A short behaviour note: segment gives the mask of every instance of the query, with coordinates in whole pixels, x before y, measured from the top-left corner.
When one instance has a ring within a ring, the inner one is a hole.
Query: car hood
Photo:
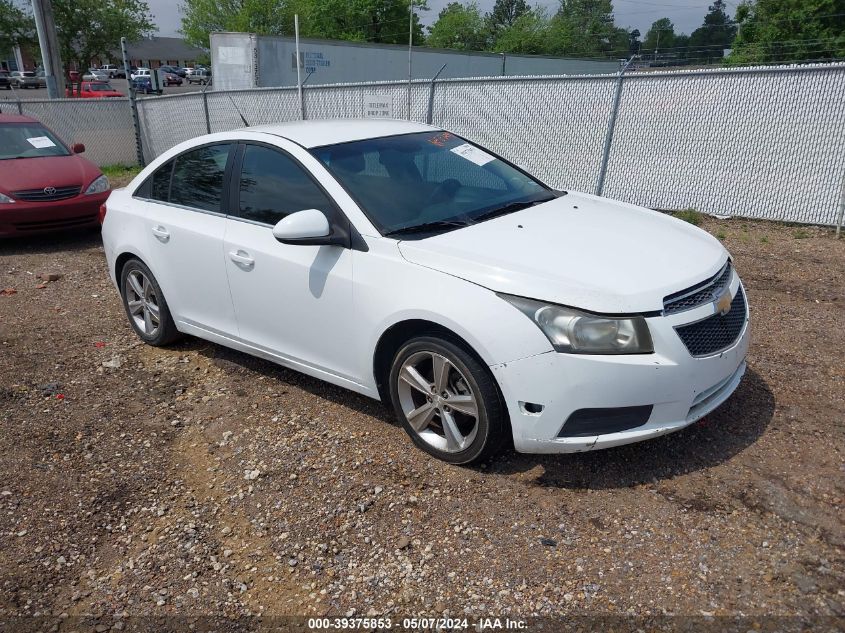
[[[43,188],[49,186],[57,187],[78,185],[82,187],[88,186],[101,172],[95,165],[78,155],[73,154],[69,156],[57,156],[1,160],[0,165],[0,191],[7,192]]]
[[[718,272],[728,256],[720,242],[701,229],[661,213],[587,194],[571,193],[554,200],[514,213],[471,226],[421,240],[400,242],[399,249],[405,260],[458,277],[493,290],[607,314],[639,313],[663,310],[663,297],[693,285]]]

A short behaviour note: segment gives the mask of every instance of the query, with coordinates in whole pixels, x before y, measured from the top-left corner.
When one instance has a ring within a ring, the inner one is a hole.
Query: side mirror
[[[84,153],[86,149],[84,144],[80,143],[75,143],[77,144],[73,144],[72,149],[71,147],[73,153],[78,154]]]
[[[283,243],[302,244],[324,244],[329,243],[327,239],[332,231],[328,219],[323,212],[316,209],[308,209],[292,213],[281,220],[275,225],[272,232],[275,238]]]

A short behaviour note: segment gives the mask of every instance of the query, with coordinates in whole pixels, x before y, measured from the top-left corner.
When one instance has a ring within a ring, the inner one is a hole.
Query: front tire
[[[131,259],[124,266],[121,272],[120,281],[121,294],[125,310],[131,326],[140,339],[149,345],[158,347],[170,344],[182,336],[176,327],[159,284],[148,267],[138,259]]]
[[[500,450],[508,427],[506,410],[492,375],[487,367],[465,348],[449,340],[435,335],[415,338],[406,343],[395,355],[389,379],[390,395],[397,416],[414,443],[424,451],[445,462],[464,465],[490,458]]]

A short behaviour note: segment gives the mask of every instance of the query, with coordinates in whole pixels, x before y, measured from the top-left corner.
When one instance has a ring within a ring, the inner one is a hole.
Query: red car
[[[66,89],[66,97],[93,98],[120,97],[126,96],[115,89],[107,82],[82,81],[80,85],[74,84]]]
[[[101,206],[109,196],[110,186],[108,180],[94,164],[78,155],[85,150],[83,144],[76,144],[69,148],[50,130],[33,118],[0,113],[0,237],[10,237],[40,232],[98,225],[98,214]]]

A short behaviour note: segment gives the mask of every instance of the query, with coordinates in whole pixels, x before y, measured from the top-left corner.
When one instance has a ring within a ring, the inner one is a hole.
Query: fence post
[[[435,81],[448,64],[444,63],[442,66],[432,78],[430,82],[428,104],[426,120],[427,124],[431,125],[433,120],[433,111],[435,87]]]
[[[603,149],[602,159],[595,191],[595,195],[601,196],[603,191],[612,140],[621,99],[621,96],[624,74],[627,69],[637,56],[632,56],[621,68],[617,76],[614,98]]]
[[[136,141],[136,149],[139,166],[143,167],[146,165],[143,151],[140,122],[138,113],[135,90],[132,85],[131,74],[126,45],[126,38],[121,36],[121,47],[123,60],[124,70],[128,84],[130,109],[132,113],[134,129]]]
[[[835,235],[837,239],[840,237],[841,230],[843,222],[843,216],[845,216],[845,172],[843,174],[840,197],[839,209],[836,227],[836,231]]]
[[[17,96],[17,101],[18,111],[19,115],[23,115],[22,101],[20,97],[21,96]]]
[[[202,91],[203,105],[206,124],[206,128],[207,134],[211,133],[209,111],[206,91],[210,82],[206,82],[204,86]]]

